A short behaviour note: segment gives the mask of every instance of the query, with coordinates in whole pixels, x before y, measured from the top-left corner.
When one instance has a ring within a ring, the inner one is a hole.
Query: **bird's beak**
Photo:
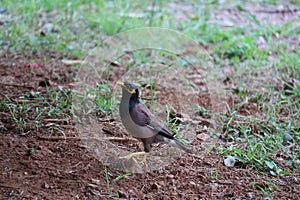
[[[125,84],[124,82],[117,82],[117,86],[118,85],[125,89],[130,93],[132,94],[136,93],[135,89],[128,88]]]
[[[124,82],[117,82],[117,86],[118,85],[122,87],[124,87],[124,85],[125,87]]]

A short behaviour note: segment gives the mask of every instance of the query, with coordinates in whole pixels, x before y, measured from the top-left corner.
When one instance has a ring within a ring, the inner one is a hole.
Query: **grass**
[[[209,53],[213,57],[215,69],[231,68],[230,72],[227,77],[230,83],[227,95],[235,99],[228,106],[228,112],[222,115],[223,140],[231,145],[217,145],[218,153],[222,157],[233,156],[241,166],[249,166],[261,173],[268,173],[273,176],[282,175],[292,176],[299,175],[300,160],[299,156],[300,128],[299,120],[300,112],[299,98],[300,94],[300,59],[299,36],[300,30],[295,26],[296,20],[291,20],[286,23],[274,23],[269,20],[263,22],[255,15],[247,11],[239,11],[245,21],[251,25],[240,23],[233,26],[225,27],[215,22],[210,22],[212,13],[222,12],[224,8],[216,1],[201,3],[196,3],[191,6],[191,12],[183,12],[181,21],[176,19],[175,9],[168,9],[170,1],[153,1],[149,4],[141,1],[83,1],[28,1],[3,0],[1,7],[6,8],[6,12],[1,15],[0,52],[4,54],[15,53],[49,55],[52,51],[57,52],[61,58],[81,58],[87,55],[90,49],[100,44],[102,40],[116,33],[138,27],[153,26],[176,29],[181,31],[208,48]],[[42,124],[43,119],[52,118],[62,119],[72,116],[71,102],[72,98],[71,91],[48,88],[44,94],[34,91],[25,94],[19,99],[13,99],[4,94],[0,103],[2,112],[7,113],[20,132],[26,132],[28,125],[33,125],[37,130]],[[104,114],[110,114],[112,105],[111,91],[108,85],[108,78],[94,88],[86,91],[81,100],[95,101],[97,110]],[[146,51],[135,51],[129,63],[123,63],[120,58],[121,65],[128,64],[128,68],[152,62],[154,58],[150,58]],[[259,186],[253,182],[252,186],[268,193],[272,193],[273,184]],[[238,2],[237,6],[233,1],[229,1],[228,9],[245,8],[244,1]],[[151,108],[155,108],[155,95],[154,86],[150,79],[151,103]],[[259,2],[265,5],[278,5],[278,0],[264,0]],[[248,114],[246,106],[251,104],[257,108],[256,112]],[[199,106],[199,109],[207,115],[212,115],[211,110]],[[300,2],[294,0],[289,2],[299,6]],[[55,127],[62,135],[66,135],[59,127]],[[88,112],[92,112],[93,106],[88,108]],[[212,177],[219,176],[216,172]],[[108,185],[110,188],[110,183],[106,177]]]
[[[71,104],[71,95],[70,90],[63,90],[58,91],[49,88],[45,94],[40,94],[42,93],[32,91],[29,93],[22,96],[18,99],[12,99],[6,95],[2,94],[5,98],[5,100],[0,100],[1,108],[0,106],[2,112],[8,112],[10,115],[10,119],[16,126],[19,133],[26,132],[26,130],[34,129],[38,129],[45,124],[43,124],[43,120],[48,119],[63,119],[68,118],[72,115]],[[54,126],[50,126],[49,129],[54,129],[65,135],[62,130]]]
[[[104,167],[104,174],[107,185],[107,193],[109,194],[113,189],[111,185],[113,184],[111,183],[116,183],[125,178],[129,176],[130,176],[134,175],[132,173],[128,173],[122,174],[118,176],[111,181],[110,178],[110,171],[109,173],[105,164]],[[115,191],[116,197],[119,198],[119,191]]]

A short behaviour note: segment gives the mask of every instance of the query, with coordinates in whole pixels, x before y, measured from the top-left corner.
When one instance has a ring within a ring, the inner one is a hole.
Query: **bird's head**
[[[137,84],[129,82],[117,82],[117,85],[121,86],[123,90],[124,92],[124,90],[129,93],[132,94],[138,94],[138,88],[139,86]]]

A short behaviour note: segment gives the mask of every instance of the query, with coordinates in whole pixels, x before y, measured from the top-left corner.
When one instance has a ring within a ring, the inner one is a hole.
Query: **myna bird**
[[[136,84],[128,82],[117,82],[117,86],[118,85],[122,87],[122,96],[120,104],[119,109],[121,120],[124,126],[128,132],[136,138],[142,141],[144,146],[144,152],[139,152],[131,154],[122,158],[130,158],[136,155],[144,155],[150,152],[150,149],[153,143],[157,143],[161,142],[168,143],[174,146],[178,147],[188,153],[192,153],[192,151],[185,147],[181,142],[174,138],[174,135],[161,121],[154,117],[154,116],[139,100],[139,94],[138,87]]]

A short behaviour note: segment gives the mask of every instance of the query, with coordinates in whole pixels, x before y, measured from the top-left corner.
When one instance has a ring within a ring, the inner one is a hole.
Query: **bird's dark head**
[[[137,84],[129,82],[117,82],[117,85],[121,86],[123,91],[125,91],[131,94],[137,94],[138,96],[138,88],[139,86]]]

